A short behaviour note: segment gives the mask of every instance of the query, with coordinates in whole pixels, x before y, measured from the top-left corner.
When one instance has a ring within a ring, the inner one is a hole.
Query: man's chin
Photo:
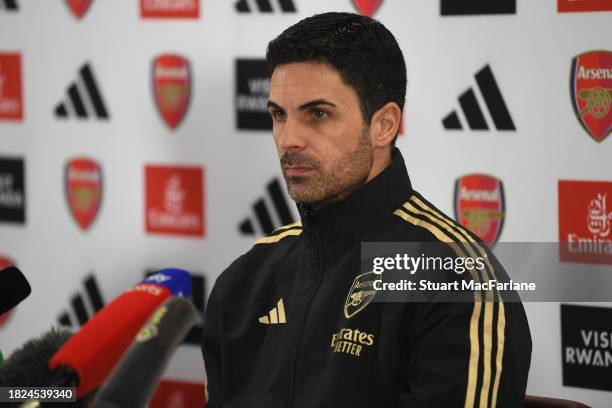
[[[337,201],[339,201],[339,197],[320,194],[313,194],[313,190],[305,186],[300,186],[297,188],[289,188],[289,194],[293,201],[299,206],[307,206],[316,209],[324,207]]]
[[[301,205],[305,205],[317,209],[335,203],[344,199],[366,183],[365,181],[340,190],[333,192],[316,183],[311,182],[305,178],[300,178],[300,180],[291,180],[295,178],[286,179],[289,195],[296,204]]]
[[[306,178],[300,177],[292,177],[290,178],[285,178],[287,185],[288,193],[292,200],[299,204],[309,205],[318,200],[313,193],[315,190],[310,182]]]
[[[306,186],[300,185],[298,186],[293,184],[288,188],[288,192],[291,199],[297,203],[308,204],[312,199],[311,194],[309,194],[310,190]]]

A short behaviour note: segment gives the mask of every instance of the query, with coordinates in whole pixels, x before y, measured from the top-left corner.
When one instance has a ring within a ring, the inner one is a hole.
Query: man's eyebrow
[[[272,107],[280,110],[285,110],[276,103],[268,99],[267,106],[268,109]]]
[[[327,100],[323,99],[318,99],[311,101],[304,104],[298,107],[298,110],[302,111],[318,105],[327,105],[332,107],[336,107],[337,106],[333,103]],[[281,110],[285,111],[284,110],[284,109],[276,103],[274,101],[268,100],[267,104],[267,108],[273,108]]]
[[[304,104],[299,107],[298,110],[302,111],[319,105],[327,105],[332,107],[336,107],[337,106],[333,103],[324,99],[317,99],[312,101],[311,101]]]

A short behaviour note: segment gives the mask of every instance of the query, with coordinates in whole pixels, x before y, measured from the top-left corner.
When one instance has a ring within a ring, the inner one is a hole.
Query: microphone
[[[110,374],[109,379],[98,391],[95,404],[96,408],[145,408],[161,378],[172,354],[182,341],[195,322],[197,314],[192,302],[180,297],[175,297],[165,302],[152,316],[139,332],[133,343]]]
[[[114,300],[101,310],[62,346],[49,361],[49,368],[55,371],[47,385],[51,386],[76,387],[76,398],[87,394],[102,384],[116,363],[131,343],[139,330],[149,317],[165,300],[175,295],[189,297],[191,293],[191,277],[188,272],[178,269],[164,269],[150,276]]]
[[[8,266],[0,271],[0,323],[4,320],[2,315],[12,309],[31,294],[31,286],[21,271],[16,266]],[[3,364],[4,358],[0,350],[0,367]]]
[[[31,288],[27,280],[20,270],[14,266],[10,266],[0,271],[0,315],[8,311],[13,308],[31,294]]]

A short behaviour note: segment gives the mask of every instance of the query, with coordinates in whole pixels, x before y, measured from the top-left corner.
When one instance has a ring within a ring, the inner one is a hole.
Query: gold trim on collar
[[[299,229],[287,229],[287,230],[279,234],[271,236],[264,237],[257,240],[254,245],[275,243],[279,241],[288,236],[297,236],[301,234],[303,230]]]

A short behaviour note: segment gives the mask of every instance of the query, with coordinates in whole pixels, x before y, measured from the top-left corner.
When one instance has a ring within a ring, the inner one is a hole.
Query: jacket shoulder
[[[393,212],[394,220],[405,227],[399,230],[412,237],[411,241],[430,242],[443,242],[447,243],[456,242],[462,242],[481,243],[481,240],[470,231],[440,210],[417,192],[413,191],[406,201]]]
[[[265,268],[266,266],[277,262],[281,260],[286,260],[292,252],[302,233],[302,226],[301,222],[295,222],[278,228],[266,236],[258,239],[250,249],[232,262],[220,275],[215,283],[216,288],[232,287],[236,284],[250,282],[257,278],[260,272],[270,268]]]

